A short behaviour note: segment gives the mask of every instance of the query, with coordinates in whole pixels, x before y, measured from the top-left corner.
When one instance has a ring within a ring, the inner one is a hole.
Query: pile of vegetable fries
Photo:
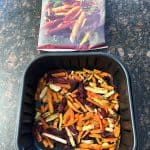
[[[55,35],[55,36],[62,37],[64,37],[60,39],[64,40],[64,43],[66,43],[66,47],[71,47],[69,46],[73,45],[79,48],[88,48],[90,45],[89,40],[93,38],[93,35],[99,35],[99,30],[97,30],[100,26],[104,25],[104,20],[105,14],[102,13],[104,8],[103,9],[104,6],[102,4],[104,3],[103,0],[93,1],[95,0],[85,0],[87,1],[81,0],[50,0],[43,4],[40,31],[40,37],[46,39],[46,40]],[[47,43],[47,47],[49,45],[53,45],[53,43]],[[99,4],[100,2],[103,7],[101,9],[99,5]],[[105,43],[103,42],[98,44],[101,45]],[[43,44],[41,43],[39,47]],[[57,45],[59,46],[57,47],[61,46],[63,45]]]
[[[115,90],[113,83],[113,79],[111,74],[96,69],[90,70],[84,68],[82,71],[73,71],[59,70],[51,71],[47,73],[40,79],[35,96],[37,106],[36,111],[35,120],[33,128],[33,133],[35,137],[38,142],[42,143],[45,148],[54,149],[60,146],[64,149],[85,150],[113,150],[117,149],[119,143],[120,137],[120,115],[118,114],[119,104],[119,94]]]

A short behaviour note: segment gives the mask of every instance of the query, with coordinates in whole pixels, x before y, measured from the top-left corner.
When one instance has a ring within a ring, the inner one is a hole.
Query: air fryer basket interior
[[[108,55],[104,54],[98,54],[98,55],[93,53],[89,55],[84,53],[66,53],[62,54],[49,54],[41,56],[37,59],[33,61],[27,69],[25,74],[22,92],[22,102],[20,110],[20,117],[18,133],[18,146],[19,150],[26,150],[37,149],[37,150],[41,149],[41,146],[37,145],[32,135],[32,125],[35,113],[35,107],[34,94],[39,80],[44,74],[50,70],[56,69],[79,70],[83,68],[94,69],[94,68],[102,70],[110,73],[113,75],[114,83],[117,89],[120,94],[120,103],[121,125],[121,139],[119,147],[119,150],[130,150],[135,148],[135,137],[134,128],[132,122],[133,122],[133,118],[130,104],[131,102],[128,84],[127,75],[122,66],[114,59]]]

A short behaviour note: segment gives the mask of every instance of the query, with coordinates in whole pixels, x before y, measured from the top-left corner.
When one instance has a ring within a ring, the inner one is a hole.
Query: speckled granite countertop
[[[15,144],[15,132],[18,103],[20,100],[18,96],[21,80],[23,73],[28,64],[39,54],[36,49],[40,19],[40,13],[41,1],[35,0],[0,0],[0,120],[0,150],[12,150],[16,149]],[[106,8],[107,12],[106,22],[106,39],[110,49],[105,51],[118,57],[127,67],[130,73],[132,82],[134,103],[138,133],[137,135],[139,140],[138,143],[140,150],[149,150],[150,148],[150,75],[150,43],[149,39],[150,15],[150,0],[107,0]]]

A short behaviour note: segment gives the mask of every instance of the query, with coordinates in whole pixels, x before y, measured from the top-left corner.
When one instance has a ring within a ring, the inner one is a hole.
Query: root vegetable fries
[[[46,31],[46,35],[52,35],[57,33],[62,30],[69,28],[73,23],[74,25],[74,21],[70,21],[68,22],[59,24],[58,26],[52,29],[48,29],[50,30]]]
[[[103,84],[101,84],[101,87],[106,89],[109,90],[114,90],[114,87],[109,85]]]
[[[114,136],[117,137],[119,137],[120,133],[120,125],[116,126],[115,127],[114,132]]]
[[[44,88],[41,92],[39,98],[42,99],[46,94],[48,90],[48,87],[47,86],[45,87]]]
[[[84,45],[89,39],[90,37],[91,32],[90,34],[89,30],[88,32],[86,32],[83,38],[80,43],[80,46]]]
[[[94,140],[82,140],[81,143],[90,144],[94,144]]]
[[[88,148],[94,150],[101,150],[102,149],[101,145],[97,144],[80,144],[80,148]]]
[[[69,123],[69,122],[73,122],[74,120],[74,113],[71,108],[69,108],[64,115],[63,120],[63,124],[65,125]]]
[[[56,13],[63,12],[67,12],[68,10],[69,9],[73,7],[70,5],[65,4],[64,6],[60,6],[55,8],[52,8],[52,12],[53,11]]]
[[[82,23],[85,17],[85,13],[82,11],[79,17],[75,23],[72,30],[70,37],[70,41],[73,43],[76,37],[81,25],[82,25]]]
[[[75,102],[79,105],[80,105],[80,106],[83,111],[83,112],[87,112],[86,108],[75,98],[74,97]]]
[[[61,17],[60,19],[55,20],[45,23],[40,29],[40,30],[44,30],[47,29],[47,30],[51,28],[56,26],[62,22],[62,21]]]
[[[102,99],[102,96],[90,91],[87,91],[87,95],[89,98],[93,98]]]
[[[57,149],[57,142],[64,144],[68,144],[67,139],[50,134],[49,134],[52,129],[59,133],[66,131],[66,135],[68,136],[72,148],[76,150],[96,150],[107,149],[112,150],[117,148],[116,144],[120,138],[120,116],[112,116],[113,112],[114,113],[115,105],[119,105],[118,94],[115,90],[115,87],[109,85],[103,78],[110,75],[105,72],[102,72],[96,69],[92,71],[91,70],[83,69],[83,71],[74,71],[68,72],[64,70],[62,71],[54,71],[50,74],[52,79],[47,83],[48,74],[42,78],[37,91],[36,97],[42,102],[40,107],[36,108],[35,122],[35,129],[33,131],[34,135],[38,141],[42,143],[45,148]],[[74,81],[78,83],[75,89],[73,86],[73,91],[71,91],[72,87],[71,81]],[[42,92],[42,99],[38,98]],[[117,111],[119,106],[116,106],[117,108],[115,111]],[[53,82],[54,78],[57,82]],[[85,89],[85,93],[81,92]],[[56,146],[53,143],[55,140]],[[67,82],[60,82],[64,80]],[[59,80],[60,77],[63,80]],[[95,84],[99,82],[101,84]],[[83,87],[80,86],[82,83]],[[46,133],[47,130],[49,133]],[[44,89],[46,86],[46,90]]]
[[[75,19],[75,18],[78,14],[78,13],[80,10],[80,6],[76,6],[74,7],[67,12],[65,17],[64,20],[65,21],[71,20]]]
[[[68,100],[68,102],[67,102],[69,107],[73,109],[74,111],[78,113],[83,113],[80,111]]]
[[[49,91],[47,92],[48,98],[48,104],[50,113],[53,113],[54,111],[53,103],[52,98],[51,92]]]

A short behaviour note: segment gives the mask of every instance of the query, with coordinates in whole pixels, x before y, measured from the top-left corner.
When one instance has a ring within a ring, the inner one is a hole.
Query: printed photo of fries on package
[[[39,37],[38,46],[38,50],[49,51],[55,51],[62,50],[60,51],[86,50],[90,50],[98,48],[102,48],[106,47],[105,42],[104,28],[105,22],[105,0],[42,0],[41,22],[40,26]]]

